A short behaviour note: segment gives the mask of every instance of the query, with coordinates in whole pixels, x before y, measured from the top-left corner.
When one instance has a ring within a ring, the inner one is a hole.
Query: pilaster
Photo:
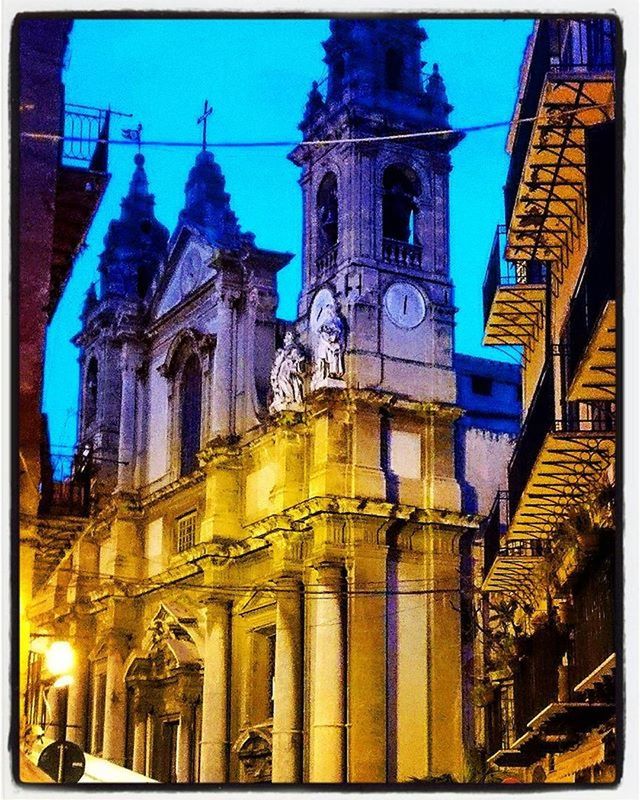
[[[242,475],[240,452],[234,445],[222,441],[205,448],[201,453],[201,464],[206,476],[205,505],[200,534],[202,541],[209,541],[221,538],[238,539],[242,537],[241,520],[241,499],[240,482]]]
[[[393,624],[387,631],[387,587],[386,564],[387,548],[382,545],[367,544],[365,540],[375,537],[381,521],[374,519],[356,518],[350,524],[355,530],[354,554],[350,559],[347,573],[348,597],[348,683],[349,759],[349,782],[384,783],[386,779],[387,745],[387,699],[394,701],[394,696],[388,696],[387,665],[387,636],[391,636],[391,644],[396,634]],[[397,587],[389,586],[391,592]]]
[[[238,292],[224,288],[219,291],[216,309],[217,336],[213,372],[211,408],[211,431],[214,436],[223,436],[232,433],[234,428],[233,410],[235,402],[234,356],[236,307],[239,296]]]
[[[229,603],[224,597],[210,597],[205,606],[206,616],[206,628],[204,652],[204,672],[202,702],[202,717],[203,721],[200,757],[200,782],[205,783],[225,783],[229,776],[229,746],[228,717],[230,670],[229,658],[230,636]]]
[[[140,362],[140,343],[127,335],[123,342],[121,356],[122,389],[121,395],[119,443],[118,454],[118,490],[128,490],[132,488],[136,464],[136,416],[137,372]]]
[[[307,588],[307,606],[310,619],[311,640],[310,697],[310,749],[309,780],[313,783],[342,783],[345,779],[346,755],[345,751],[346,735],[345,699],[346,695],[344,633],[343,590],[343,571],[341,565],[334,563],[315,564],[313,578]]]
[[[276,584],[276,627],[274,695],[274,712],[272,742],[272,783],[299,783],[302,779],[302,665],[303,657],[302,634],[302,589],[299,579],[292,577],[280,577]]]
[[[126,722],[126,688],[124,682],[123,666],[128,650],[127,636],[124,631],[112,630],[109,635],[107,647],[106,688],[104,729],[103,738],[103,758],[122,766],[125,759],[125,738],[124,734]]]

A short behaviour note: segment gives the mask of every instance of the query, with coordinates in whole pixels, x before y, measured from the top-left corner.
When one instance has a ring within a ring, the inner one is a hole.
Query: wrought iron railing
[[[508,739],[506,722],[503,718],[501,700],[499,687],[497,687],[493,699],[485,707],[485,748],[487,755],[491,755],[503,749],[507,749],[509,744]]]
[[[580,20],[549,20],[551,50],[550,69],[564,72],[577,70],[594,72],[612,70],[615,65],[615,20],[604,18],[591,18]]]
[[[542,557],[549,553],[550,547],[549,539],[533,538],[528,539],[513,539],[505,540],[499,550],[499,556],[503,557],[526,558],[535,558]]]
[[[526,260],[508,261],[503,257],[506,243],[506,226],[500,223],[496,228],[483,285],[483,300],[484,322],[486,327],[497,290],[501,287],[523,285],[546,285],[548,270],[548,263],[536,259]]]
[[[514,724],[516,738],[527,731],[527,723],[549,704],[558,700],[558,672],[569,646],[568,634],[559,631],[553,624],[548,624],[531,636],[519,641],[521,653],[514,667]]]
[[[587,677],[615,651],[615,566],[613,548],[614,532],[600,532],[601,549],[587,564],[573,586],[573,611],[574,615],[572,660],[571,669],[571,686],[573,687]]]
[[[484,577],[487,576],[499,552],[502,539],[506,531],[508,524],[508,513],[507,496],[505,492],[499,491],[497,494],[491,510],[482,524],[481,531],[484,548]]]
[[[512,215],[533,128],[532,120],[537,114],[540,97],[548,70],[550,54],[549,35],[549,30],[545,20],[540,20],[536,34],[526,75],[526,81],[520,101],[518,113],[518,119],[528,121],[518,121],[511,148],[511,155],[504,190],[505,212],[505,219],[509,224]]]
[[[548,364],[543,369],[541,378],[529,408],[523,428],[514,450],[509,466],[508,473],[509,511],[511,518],[515,512],[545,438],[552,428],[555,415],[553,376],[552,365]]]
[[[560,403],[560,415],[557,417],[552,364],[547,363],[543,369],[541,378],[531,403],[519,438],[509,464],[508,475],[509,515],[514,515],[521,497],[530,478],[533,467],[548,434],[613,434],[616,429],[616,404],[608,401],[567,401],[563,399]]]
[[[405,267],[419,268],[422,260],[422,247],[419,245],[386,237],[382,241],[382,259],[388,263]]]
[[[481,528],[484,547],[484,577],[486,578],[497,558],[536,558],[546,556],[549,552],[549,540],[539,538],[529,538],[507,539],[506,534],[509,524],[509,497],[507,491],[499,491],[489,514],[485,520]]]
[[[610,434],[616,431],[616,414],[615,403],[608,401],[574,401],[564,403],[562,407],[562,418],[555,420],[554,430],[558,433],[601,433]]]
[[[615,234],[616,174],[615,130],[614,125],[608,124],[586,129],[586,144],[588,217],[589,245],[582,276],[577,291],[571,301],[569,312],[562,335],[562,343],[566,356],[567,386],[573,381],[606,305],[616,294],[616,239]]]
[[[613,20],[600,17],[578,20],[545,18],[539,21],[526,76],[526,82],[520,102],[518,116],[520,120],[531,120],[537,116],[540,97],[548,73],[574,73],[577,79],[587,73],[599,73],[613,70],[615,66],[615,24]],[[505,207],[505,220],[510,221],[521,179],[533,127],[533,121],[519,122],[514,136],[507,178],[504,189]]]
[[[63,161],[74,163],[79,162],[88,166],[90,170],[98,172],[107,172],[108,145],[111,116],[112,112],[108,109],[103,109],[76,104],[66,104],[64,112],[64,136],[61,156]]]

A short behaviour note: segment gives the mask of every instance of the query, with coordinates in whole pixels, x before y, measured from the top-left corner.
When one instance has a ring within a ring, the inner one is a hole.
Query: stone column
[[[301,765],[302,761],[302,662],[303,658],[302,629],[301,587],[299,581],[293,578],[281,578],[277,584],[274,701],[274,711],[272,741],[272,783],[299,783],[302,779]]]
[[[140,689],[135,689],[133,708],[134,719],[133,730],[133,745],[132,770],[140,774],[145,774],[146,760],[147,720],[148,707],[141,696]]]
[[[309,771],[310,782],[337,783],[345,781],[345,682],[344,627],[341,592],[343,580],[341,566],[334,564],[321,564],[316,567],[316,583],[309,588],[312,612],[311,625],[311,636],[313,656],[311,682],[311,761]]]
[[[135,467],[136,396],[137,369],[139,362],[139,344],[127,338],[123,344],[121,357],[122,383],[118,460],[118,489],[123,490],[131,489]]]
[[[207,627],[204,657],[204,673],[202,703],[202,737],[200,755],[200,781],[204,783],[225,783],[228,779],[228,698],[229,676],[229,614],[228,603],[221,599],[212,599],[207,606]]]
[[[105,713],[103,743],[103,758],[120,765],[124,765],[125,751],[126,693],[126,688],[124,684],[123,668],[125,647],[124,636],[119,633],[114,633],[109,640],[106,671],[106,684]]]
[[[234,310],[235,296],[230,292],[223,290],[219,293],[217,308],[217,338],[214,359],[212,400],[211,404],[212,412],[212,422],[211,429],[213,435],[225,435],[232,432],[232,407],[235,401],[234,392],[233,366],[234,322]]]
[[[87,726],[88,685],[89,671],[89,663],[85,653],[79,652],[76,661],[73,678],[68,691],[67,730],[67,739],[77,744],[84,751],[88,749],[89,732]]]

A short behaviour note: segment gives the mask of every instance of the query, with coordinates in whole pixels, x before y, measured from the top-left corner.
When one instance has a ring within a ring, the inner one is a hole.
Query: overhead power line
[[[439,129],[408,133],[377,136],[297,141],[293,140],[229,141],[208,142],[207,147],[213,149],[231,148],[288,147],[304,146],[309,147],[390,141],[412,140],[432,137],[471,133],[533,122],[540,120],[549,120],[548,113],[516,120],[507,120],[453,128]],[[151,147],[173,147],[202,149],[202,141],[153,140],[138,142],[131,139],[115,139],[72,137],[56,134],[32,132],[22,132],[21,137],[38,141],[53,141],[80,142],[87,144],[100,144]],[[610,107],[612,102],[598,104],[584,104],[572,109],[558,111],[554,116],[554,124],[558,124],[574,115],[586,110]]]

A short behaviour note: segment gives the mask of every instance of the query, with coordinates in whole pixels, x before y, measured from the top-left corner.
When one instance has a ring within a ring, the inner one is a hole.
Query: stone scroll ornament
[[[304,377],[306,366],[306,356],[290,330],[285,334],[283,347],[277,351],[271,372],[270,381],[273,393],[273,399],[269,408],[272,413],[288,410],[303,411],[304,395]]]
[[[335,310],[323,321],[318,331],[315,358],[313,381],[314,389],[322,386],[335,385],[335,382],[342,382],[345,371],[345,335],[343,323]]]

